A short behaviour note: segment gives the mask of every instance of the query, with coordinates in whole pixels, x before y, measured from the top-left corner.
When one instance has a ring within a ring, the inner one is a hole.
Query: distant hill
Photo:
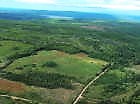
[[[16,9],[9,9],[5,8],[7,9],[0,8],[0,19],[4,19],[19,20],[26,20],[37,19],[54,18],[71,19],[84,19],[88,20],[89,19],[98,20],[102,20],[106,21],[107,20],[112,21],[112,20],[114,21],[119,20],[126,21],[130,21],[134,22],[133,21],[137,22],[138,20],[140,23],[140,15],[137,15],[137,13],[140,13],[138,11],[135,13],[136,15],[132,14],[133,15],[122,13],[124,12],[113,12],[113,10],[108,11],[105,9],[101,8],[95,12],[96,8],[95,9],[93,12],[81,12],[65,11],[56,11],[40,10],[32,10]],[[130,12],[132,12],[131,10]]]
[[[10,19],[19,20],[34,19],[49,18],[66,18],[81,19],[88,19],[103,20],[116,20],[117,18],[115,16],[103,13],[91,13],[81,12],[65,11],[56,11],[40,10],[29,10],[13,9],[0,9],[0,18],[3,19]]]

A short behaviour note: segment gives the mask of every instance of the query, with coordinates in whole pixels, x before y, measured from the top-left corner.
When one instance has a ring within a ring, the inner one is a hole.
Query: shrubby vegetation
[[[50,89],[54,88],[52,89],[57,88],[63,88],[70,89],[74,88],[72,86],[71,78],[68,77],[63,75],[51,73],[38,72],[34,72],[30,71],[30,72],[19,74],[17,74],[9,72],[2,74],[1,77],[11,80],[18,81],[25,83],[28,85],[32,85],[41,87],[52,88]]]
[[[90,87],[84,96],[84,99],[80,100],[82,101],[78,103],[80,104],[84,104],[82,103],[84,102],[88,104],[92,104],[92,99],[97,99],[95,100],[96,104],[139,104],[139,100],[140,94],[137,92],[140,90],[139,86],[140,80],[139,82],[136,78],[136,73],[133,73],[133,71],[127,70],[122,69],[124,70],[116,69],[118,70],[111,70],[98,80],[96,84],[94,86],[90,86]]]
[[[49,61],[45,63],[41,66],[44,67],[53,67],[51,68],[56,67],[59,65],[55,62],[53,61]]]

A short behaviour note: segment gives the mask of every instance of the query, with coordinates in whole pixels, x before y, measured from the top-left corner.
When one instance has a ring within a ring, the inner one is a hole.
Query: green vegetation
[[[49,61],[45,63],[41,66],[46,67],[56,67],[58,65],[56,63],[52,61]]]
[[[70,79],[71,78],[68,78],[65,76],[57,74],[53,74],[40,72],[29,72],[27,73],[18,74],[10,73],[6,73],[3,75],[1,75],[1,77],[6,78],[10,80],[19,81],[27,84],[28,85],[32,85],[42,87],[51,88],[55,89],[53,88],[63,88],[72,89],[72,85]]]
[[[0,97],[0,104],[32,104],[27,102],[26,101],[22,101],[14,100],[8,97]],[[31,103],[34,104],[38,104],[36,103]]]
[[[106,103],[115,104],[139,104],[140,100],[139,88],[140,78],[139,68],[140,62],[140,30],[139,32],[140,24],[138,23],[134,23],[110,21],[106,21],[98,22],[90,20],[80,20],[76,19],[72,20],[50,19],[44,20],[32,20],[28,21],[12,20],[0,20],[0,77],[15,81],[21,82],[25,84],[29,87],[28,91],[21,94],[8,91],[7,94],[20,96],[34,100],[40,102],[44,104],[48,103],[53,104],[70,104],[76,95],[85,84],[92,78],[96,76],[107,63],[111,63],[112,66],[110,71],[103,76],[97,81],[95,85],[91,86],[85,94],[79,103],[80,104],[108,104]],[[0,103],[12,104],[13,102],[9,99],[0,97]],[[36,87],[31,89],[31,85],[32,86]],[[33,93],[30,91],[34,89]],[[35,96],[31,96],[34,94]],[[134,67],[132,66],[137,65]],[[67,94],[64,96],[62,95]]]
[[[16,54],[16,55],[30,49],[31,47],[32,49],[32,45],[27,44],[15,41],[0,41],[0,51],[1,49],[0,54],[0,64],[6,63],[4,62],[7,61],[8,57],[12,56]]]
[[[116,70],[112,70],[110,71],[106,74],[100,79],[98,80],[96,84],[90,87],[84,96],[84,97],[79,104],[84,104],[81,102],[85,102],[87,104],[95,104],[93,103],[100,104],[109,104],[107,103],[116,104],[138,104],[139,100],[138,100],[140,95],[139,95],[138,91],[140,90],[139,83],[140,85],[140,81],[137,79],[136,78],[136,74],[131,71],[124,69],[121,70],[117,69]]]
[[[138,23],[113,22],[92,22],[82,21],[82,22],[70,20],[69,21],[65,23],[62,21],[58,20],[54,20],[53,24],[50,20],[46,20],[22,21],[17,21],[1,20],[0,22],[1,22],[0,26],[1,30],[0,39],[4,39],[15,40],[32,44],[37,48],[44,48],[50,50],[54,49],[64,51],[70,53],[77,53],[82,52],[86,53],[91,57],[102,59],[110,62],[114,63],[115,66],[126,66],[130,65],[134,63],[138,64],[140,60],[139,61],[140,57],[139,53],[140,49],[139,47],[140,38],[138,34],[140,33],[139,30],[140,24]],[[99,28],[103,29],[102,31],[94,28],[84,28],[81,26],[86,26]],[[74,22],[78,23],[76,24],[72,23]]]
[[[15,104],[11,99],[3,97],[0,97],[0,103],[3,104]]]
[[[25,74],[29,72],[30,71],[35,72],[33,71],[37,71],[47,73],[56,73],[62,75],[68,76],[75,80],[76,81],[84,83],[89,79],[96,75],[96,73],[100,72],[102,67],[102,65],[106,64],[106,62],[90,58],[86,57],[82,57],[74,55],[67,54],[63,52],[57,51],[41,51],[35,55],[28,57],[22,58],[17,60],[6,68],[5,71],[19,74],[21,73],[25,73]],[[96,64],[96,62],[98,62],[101,64]],[[55,78],[54,81],[56,80]],[[46,63],[47,61],[47,65]],[[45,68],[44,66],[45,64]],[[33,76],[32,78],[34,78]]]

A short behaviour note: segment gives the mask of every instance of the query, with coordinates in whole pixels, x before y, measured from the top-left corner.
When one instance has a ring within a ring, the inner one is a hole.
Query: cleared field
[[[81,26],[82,28],[95,30],[99,31],[103,31],[106,30],[102,27],[96,26],[90,26],[86,25],[88,26]]]
[[[27,44],[15,41],[0,41],[0,64],[1,64],[6,60],[4,59],[11,55],[21,52],[23,52],[23,51],[31,48],[33,46],[28,44]]]
[[[12,64],[5,69],[5,71],[16,73],[18,74],[23,73],[30,71],[41,71],[47,73],[57,73],[71,77],[73,77],[77,79],[78,81],[83,82],[87,81],[90,78],[95,76],[98,71],[99,73],[101,69],[106,63],[106,62],[90,58],[88,56],[82,55],[82,56],[78,54],[74,55],[67,54],[63,52],[52,50],[54,51],[42,51],[40,52],[36,55],[23,58],[17,60]],[[57,65],[53,67],[45,66],[43,65],[48,62],[52,62],[57,64]]]
[[[19,83],[7,80],[3,79],[0,79],[0,90],[5,91],[17,93],[18,92],[24,92],[25,90],[26,89],[24,84]]]
[[[25,85],[22,83],[17,82],[4,79],[0,79],[0,104],[5,104],[5,103],[2,102],[9,102],[7,103],[6,104],[28,104],[28,103],[21,100],[21,101],[15,99],[14,102],[9,96],[8,98],[8,94],[10,96],[14,96],[18,98],[25,99],[35,102],[32,104],[37,104],[40,102],[42,104],[46,104],[50,103],[57,104],[71,104],[72,100],[78,93],[82,87],[82,85],[76,86],[75,89],[72,90],[60,88],[56,89],[50,89],[37,87],[33,86],[29,86]],[[36,102],[38,102],[38,103],[34,103]],[[7,96],[2,96],[5,95]]]

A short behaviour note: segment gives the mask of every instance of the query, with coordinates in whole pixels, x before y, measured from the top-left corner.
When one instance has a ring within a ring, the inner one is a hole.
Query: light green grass
[[[89,58],[84,56],[85,57],[75,56],[77,55],[72,55],[57,51],[53,50],[55,51],[42,51],[40,52],[36,55],[23,58],[17,60],[6,69],[6,71],[14,72],[16,73],[20,73],[32,70],[33,71],[40,71],[54,73],[58,73],[66,75],[72,77],[74,77],[80,81],[83,82],[87,81],[90,78],[95,76],[97,72],[101,72],[100,71],[103,66],[102,65],[106,64],[106,62],[93,59]],[[59,65],[56,67],[52,68],[46,67],[42,67],[42,65],[49,61],[53,61],[57,63]],[[32,63],[33,64],[37,65],[34,67],[32,67]],[[17,69],[17,67],[22,67],[22,69]],[[96,63],[100,62],[99,63],[99,64]]]
[[[133,71],[140,74],[140,65],[136,65],[132,68],[132,72]]]

